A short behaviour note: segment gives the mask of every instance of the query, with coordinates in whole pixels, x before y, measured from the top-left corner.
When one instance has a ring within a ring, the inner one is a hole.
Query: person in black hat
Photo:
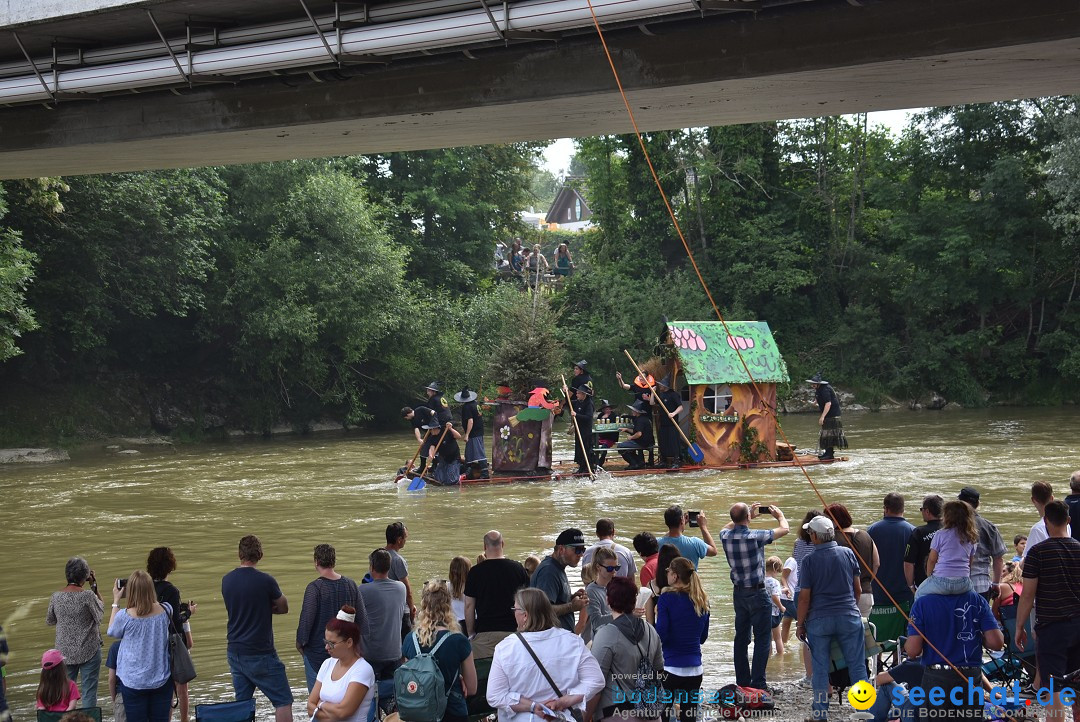
[[[572,595],[565,568],[577,566],[586,549],[585,539],[581,529],[569,528],[560,533],[555,542],[553,553],[542,560],[530,579],[529,586],[543,591],[551,603],[562,627],[573,633],[575,625],[574,613],[582,610],[588,604],[584,588]]]
[[[575,473],[582,474],[588,474],[591,470],[595,471],[597,465],[592,452],[593,444],[593,421],[595,414],[591,388],[580,384],[574,392],[574,399],[571,404],[576,423],[574,427],[576,432],[574,461],[578,464]]]
[[[616,424],[618,420],[615,414],[613,405],[606,398],[601,401],[600,411],[595,422],[602,424]],[[595,434],[595,442],[597,447],[605,449],[613,448],[618,441],[619,431],[607,432]],[[607,456],[607,450],[598,452],[596,456],[598,465],[602,466],[605,464]]]
[[[577,390],[578,387],[583,386],[587,387],[589,396],[594,395],[594,388],[592,379],[587,369],[587,361],[583,359],[574,364],[573,371],[573,376],[569,383],[569,387],[572,392]]]
[[[448,403],[444,396],[440,386],[438,382],[432,381],[425,389],[428,398],[426,405],[435,412],[440,425],[445,426],[452,423],[453,419]]]
[[[634,414],[633,429],[623,429],[623,433],[629,434],[627,440],[619,442],[617,446],[620,454],[627,462],[630,469],[642,469],[646,467],[644,454],[644,450],[651,449],[654,443],[652,420],[645,402],[639,400],[629,407]]]
[[[676,427],[679,415],[682,410],[682,400],[678,393],[670,388],[671,381],[669,376],[656,383],[656,393],[653,398],[653,402],[660,410],[657,428],[657,439],[659,448],[660,464],[672,469],[680,468],[682,453],[681,438]],[[662,401],[663,407],[656,403],[657,397]],[[668,413],[663,413],[665,407]]]
[[[484,421],[478,409],[477,399],[478,395],[465,387],[462,391],[454,395],[454,400],[463,404],[461,408],[461,418],[466,440],[465,449],[465,457],[466,472],[472,478],[490,478],[489,466],[484,446]]]
[[[438,434],[433,435],[427,430],[429,425],[436,423],[437,419],[434,411],[425,405],[414,408],[405,405],[401,410],[402,417],[411,423],[417,442],[421,446],[418,455],[420,465],[417,474],[422,475],[427,464],[430,453],[435,442],[438,438]],[[405,473],[410,470],[404,469]]]
[[[820,411],[819,424],[821,428],[819,438],[819,446],[823,451],[819,458],[824,459],[834,459],[834,448],[848,449],[848,443],[844,434],[840,418],[841,414],[840,402],[828,381],[824,380],[820,372],[806,382],[814,386],[816,400]]]

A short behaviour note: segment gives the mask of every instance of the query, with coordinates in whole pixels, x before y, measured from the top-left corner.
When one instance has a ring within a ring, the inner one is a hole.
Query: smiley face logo
[[[865,680],[861,680],[854,685],[850,687],[847,697],[849,702],[854,709],[862,711],[870,708],[876,700],[877,690]]]

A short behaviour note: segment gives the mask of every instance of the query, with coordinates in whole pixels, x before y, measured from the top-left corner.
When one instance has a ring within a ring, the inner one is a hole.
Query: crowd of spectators
[[[922,668],[900,667],[877,681],[893,685],[919,676],[923,685],[957,686],[957,673],[979,685],[984,649],[1001,649],[1005,641],[998,618],[1010,605],[1016,612],[1015,648],[1031,644],[1024,623],[1034,619],[1039,680],[1059,679],[1080,667],[1080,544],[1074,524],[1080,501],[1080,470],[1070,478],[1070,496],[1059,502],[1046,481],[1031,486],[1031,502],[1040,516],[1028,535],[1013,540],[1017,555],[1005,565],[1006,548],[996,525],[979,514],[980,492],[967,485],[949,502],[934,493],[921,498],[919,528],[905,520],[905,497],[893,491],[882,498],[882,518],[860,530],[842,503],[806,511],[789,558],[766,557],[766,549],[790,531],[786,515],[774,505],[735,503],[715,540],[706,514],[673,506],[664,511],[665,536],[641,532],[632,537],[635,553],[618,542],[613,519],[599,519],[591,545],[577,527],[559,532],[549,554],[527,566],[506,556],[506,539],[495,529],[484,535],[475,565],[465,556],[452,557],[449,579],[425,582],[417,608],[403,550],[410,532],[401,521],[386,526],[386,545],[369,553],[367,573],[360,584],[336,572],[336,551],[327,543],[313,547],[315,579],[305,587],[294,644],[305,666],[308,716],[316,720],[366,720],[377,690],[409,659],[431,653],[442,671],[448,696],[443,721],[466,722],[472,694],[487,700],[502,719],[601,720],[643,712],[626,695],[636,676],[650,667],[671,696],[655,715],[688,722],[698,717],[704,667],[702,654],[712,617],[722,613],[705,593],[698,568],[722,550],[728,566],[735,631],[731,653],[738,686],[775,694],[766,676],[770,652],[784,654],[793,618],[807,674],[801,683],[814,691],[807,716],[825,721],[829,711],[831,648],[837,647],[853,683],[867,678],[864,651],[865,619],[876,618],[880,638],[907,637],[905,650]],[[146,567],[113,584],[108,634],[115,640],[108,653],[109,693],[117,719],[167,721],[175,697],[181,722],[188,722],[187,687],[172,681],[168,641],[171,630],[191,647],[189,616],[197,610],[168,579],[177,562],[170,548],[152,549]],[[274,577],[258,568],[264,553],[259,538],[248,534],[237,545],[238,566],[221,579],[222,598],[228,615],[227,656],[236,700],[264,693],[280,722],[293,718],[293,691],[274,645],[273,617],[289,613],[289,603]],[[56,627],[56,646],[42,655],[38,709],[64,711],[97,706],[104,606],[94,573],[85,559],[74,557],[65,565],[66,584],[51,597],[45,622]],[[573,590],[567,571],[580,565],[584,588]],[[0,663],[8,651],[0,629]],[[1058,696],[1052,705],[1064,715],[1064,702]]]

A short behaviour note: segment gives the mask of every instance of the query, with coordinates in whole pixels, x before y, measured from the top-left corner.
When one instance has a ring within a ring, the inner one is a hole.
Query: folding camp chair
[[[830,683],[837,693],[838,698],[842,700],[842,693],[850,684],[850,677],[847,673],[847,663],[839,644],[834,638],[830,650],[830,664],[829,675]],[[873,683],[878,671],[878,663],[882,648],[876,638],[876,631],[873,624],[866,620],[862,620],[864,633],[864,656],[868,661],[868,679]]]
[[[70,713],[66,711],[56,711],[56,712],[41,710],[37,710],[37,722],[58,722],[65,715]],[[102,718],[102,711],[100,707],[91,707],[89,708],[78,708],[71,711],[85,714],[97,722],[101,722]]]
[[[255,721],[256,707],[255,699],[251,698],[246,700],[208,704],[200,704],[195,706],[195,722],[251,722]]]
[[[873,605],[868,620],[875,630],[875,638],[881,649],[877,661],[878,667],[883,668],[894,666],[899,663],[901,650],[897,639],[906,634],[907,624],[906,613],[910,611],[911,602],[903,602],[900,609],[891,604]],[[890,658],[887,665],[883,659],[886,655]]]
[[[1027,642],[1023,651],[1016,648],[1014,641],[1016,629],[1016,619],[1017,609],[1016,604],[1000,607],[1005,643],[1002,656],[983,664],[983,671],[990,680],[1000,682],[1005,686],[1010,685],[1015,679],[1020,682],[1022,687],[1030,687],[1034,680],[1035,669],[1036,641],[1032,631],[1030,615],[1026,623]]]
[[[469,720],[471,722],[477,722],[495,714],[495,710],[488,704],[486,696],[487,683],[493,658],[489,657],[475,660],[475,664],[477,676],[477,689],[475,694],[466,698]]]

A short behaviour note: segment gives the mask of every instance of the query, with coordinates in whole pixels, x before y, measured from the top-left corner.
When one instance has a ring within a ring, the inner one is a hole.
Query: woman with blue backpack
[[[399,718],[405,722],[467,722],[468,710],[465,697],[476,693],[477,677],[470,641],[459,631],[457,619],[452,607],[452,596],[446,580],[431,580],[424,585],[414,628],[402,642],[402,655],[408,660],[395,671],[395,693]]]

